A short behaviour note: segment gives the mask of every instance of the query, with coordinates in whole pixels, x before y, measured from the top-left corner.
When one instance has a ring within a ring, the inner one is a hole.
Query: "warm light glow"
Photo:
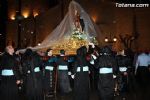
[[[31,31],[31,35],[32,34],[35,32]]]
[[[16,18],[16,14],[15,10],[11,9],[8,11],[9,20],[10,19],[11,20],[15,20],[16,19],[15,16]]]
[[[10,18],[11,20],[15,20],[15,16],[13,14]]]
[[[104,41],[107,42],[108,42],[108,38],[106,37]]]
[[[34,12],[34,17],[38,16],[39,14],[36,12]]]
[[[25,17],[23,18],[28,18],[29,16],[29,12],[23,12],[23,14],[21,14]]]
[[[117,40],[117,38],[113,38],[113,41],[116,42]]]
[[[42,43],[38,43],[38,46],[42,45],[40,44]]]
[[[92,20],[96,23],[97,19],[97,16],[92,16]]]

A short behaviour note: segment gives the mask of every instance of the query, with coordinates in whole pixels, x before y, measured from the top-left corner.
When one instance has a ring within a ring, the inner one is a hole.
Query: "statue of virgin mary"
[[[66,52],[67,50],[69,54],[71,53],[75,53],[77,48],[78,48],[83,45],[87,45],[92,42],[95,38],[100,32],[97,27],[96,25],[90,17],[78,3],[73,0],[72,0],[69,5],[68,10],[64,18],[58,26],[47,36],[39,46],[33,47],[33,49],[41,49],[50,48],[55,49],[52,51],[59,51],[61,49],[65,49]]]

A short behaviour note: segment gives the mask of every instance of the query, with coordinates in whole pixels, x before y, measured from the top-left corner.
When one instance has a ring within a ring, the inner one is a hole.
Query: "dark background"
[[[5,45],[6,33],[6,27],[7,17],[8,19],[7,14],[7,0],[0,0],[0,50],[1,52],[3,48],[4,50]]]
[[[144,3],[142,4],[146,3],[149,3],[150,5],[150,0],[114,0],[115,2],[124,3],[139,3],[137,4],[141,3],[139,4]]]

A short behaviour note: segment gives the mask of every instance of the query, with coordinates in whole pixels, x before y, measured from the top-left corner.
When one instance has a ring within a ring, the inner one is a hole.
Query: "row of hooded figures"
[[[61,99],[64,99],[68,93],[73,92],[73,100],[90,100],[90,90],[94,89],[98,90],[99,100],[114,100],[114,95],[119,95],[119,93],[123,93],[127,91],[128,75],[128,69],[130,69],[132,61],[131,61],[130,57],[126,56],[122,51],[119,55],[115,56],[111,49],[107,46],[105,46],[100,49],[96,46],[93,48],[91,45],[87,50],[87,46],[83,46],[77,49],[76,55],[66,56],[65,54],[65,50],[60,50],[60,55],[56,56],[52,54],[53,49],[48,49],[45,56],[40,56],[39,52],[34,52],[30,49],[26,49],[25,53],[21,55],[14,54],[14,49],[10,44],[6,49],[5,53],[1,56],[0,69],[1,76],[0,93],[2,100],[19,100],[18,89],[21,85],[21,90],[25,96],[25,100],[43,100],[47,97],[55,96],[58,91],[61,96]],[[117,80],[120,76],[119,81]]]

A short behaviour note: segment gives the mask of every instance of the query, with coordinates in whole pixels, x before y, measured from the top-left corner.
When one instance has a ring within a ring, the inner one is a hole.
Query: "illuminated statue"
[[[92,21],[90,17],[78,3],[73,0],[73,1],[70,2],[69,6],[68,11],[65,16],[64,18],[58,26],[40,43],[42,44],[33,48],[35,50],[48,48],[52,48],[54,54],[58,52],[59,54],[59,50],[63,49],[67,51],[65,52],[68,52],[68,54],[76,53],[76,50],[80,47],[84,45],[89,45],[89,42],[93,42],[93,38],[94,40],[96,36],[97,38],[97,33],[100,33],[97,27],[96,28],[96,24]]]
[[[74,21],[75,27],[77,30],[78,31],[82,33],[84,30],[84,21],[81,17],[77,10],[75,10],[75,23]]]

